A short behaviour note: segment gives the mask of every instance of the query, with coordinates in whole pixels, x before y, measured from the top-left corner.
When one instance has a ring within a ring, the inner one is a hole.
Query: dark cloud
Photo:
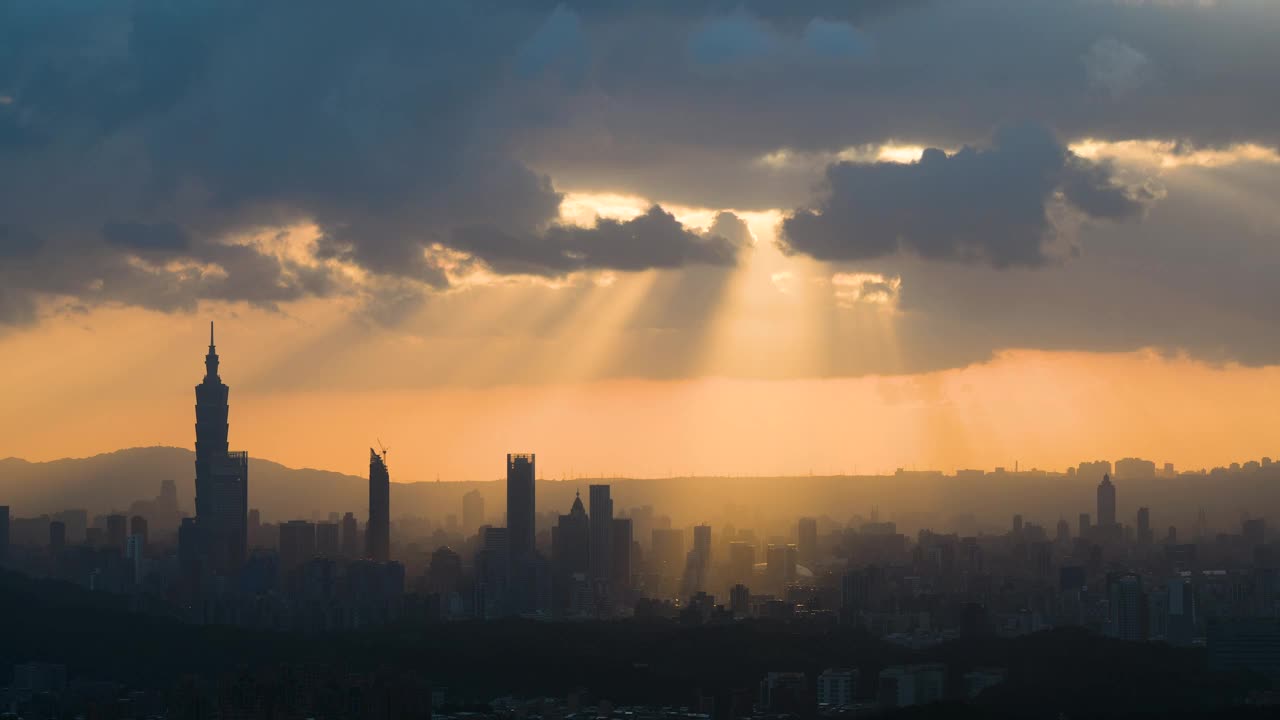
[[[872,15],[827,16],[827,23],[844,22],[860,47],[817,63],[799,63],[776,51],[800,40],[809,24],[791,31],[749,11],[689,15],[631,23],[599,21],[584,23],[585,42],[593,51],[587,92],[554,98],[560,122],[528,129],[521,156],[568,187],[603,187],[683,204],[750,209],[788,207],[805,202],[807,189],[820,178],[825,161],[767,164],[759,159],[778,150],[791,150],[799,161],[864,145],[892,142],[954,149],[979,140],[1009,122],[1032,121],[1058,130],[1064,139],[1165,139],[1201,147],[1243,142],[1280,144],[1275,117],[1280,111],[1280,95],[1270,92],[1272,68],[1280,66],[1280,4],[1243,0],[1213,3],[1138,3],[1065,0],[953,0],[945,2],[891,5]],[[714,37],[719,55],[703,56],[699,40]],[[812,12],[814,6],[799,2],[797,13]]]
[[[807,207],[826,172],[827,196],[789,218],[789,248],[832,261],[863,258],[857,270],[903,280],[900,288],[864,279],[858,288],[900,300],[902,352],[914,362],[961,363],[1007,345],[1125,348],[1140,338],[1261,359],[1276,357],[1265,323],[1275,313],[1273,236],[1261,218],[1229,235],[1256,240],[1233,256],[1219,252],[1220,220],[1208,209],[1153,230],[1147,223],[1085,223],[1081,256],[1051,273],[1007,272],[991,266],[1038,266],[1060,248],[1056,210],[1087,218],[1121,221],[1143,211],[1151,194],[1116,181],[1119,170],[1067,153],[1063,143],[1084,138],[1172,140],[1182,148],[1277,142],[1280,4],[1246,0],[1205,3],[1140,3],[1063,0],[950,0],[946,2],[714,0],[466,0],[284,3],[220,0],[87,3],[76,0],[16,0],[0,4],[0,323],[32,322],[39,298],[62,295],[83,306],[119,303],[163,310],[189,309],[205,298],[269,306],[352,290],[328,261],[353,262],[373,277],[374,316],[392,321],[411,312],[423,287],[448,285],[435,247],[470,253],[497,272],[557,275],[589,268],[625,270],[689,266],[669,308],[636,312],[650,326],[706,333],[695,307],[714,308],[726,268],[751,245],[738,218],[722,214],[707,233],[684,227],[663,210],[583,229],[556,224],[564,191],[626,191],[663,204],[746,210]],[[886,143],[944,148],[909,166],[833,163],[838,152]],[[318,264],[244,240],[302,222],[319,226]],[[1238,182],[1220,205],[1271,206]],[[994,129],[1021,120],[1049,129],[1005,135],[978,146]],[[895,370],[837,357],[835,372]]]
[[[556,225],[540,234],[511,234],[488,225],[459,229],[451,245],[476,256],[498,272],[543,275],[558,275],[580,270],[600,269],[634,271],[652,268],[676,268],[691,265],[733,265],[743,244],[744,222],[730,213],[720,213],[711,231],[702,235],[685,227],[668,212],[655,205],[642,215],[627,221],[600,218],[592,228]]]
[[[565,71],[557,38],[576,32],[577,19],[563,10],[449,0],[427,3],[405,0],[366,6],[334,1],[311,2],[304,11],[288,3],[222,2],[91,4],[54,0],[0,5],[0,222],[7,228],[32,228],[40,243],[13,229],[0,234],[0,255],[23,258],[0,267],[0,279],[14,296],[62,295],[162,309],[188,308],[201,299],[227,299],[269,304],[344,288],[325,266],[292,263],[234,237],[308,221],[320,226],[319,257],[349,261],[389,282],[444,286],[447,276],[426,250],[454,242],[456,228],[483,225],[510,237],[539,236],[557,218],[562,197],[546,174],[525,167],[513,151],[514,131],[532,122],[521,109],[519,87],[534,87],[545,74]],[[655,222],[631,226],[633,248],[612,247],[608,265],[635,269],[706,260],[708,243]],[[494,267],[517,266],[526,258],[488,257]],[[587,242],[565,229],[552,242]],[[689,249],[671,244],[693,239]]]
[[[190,238],[183,229],[171,223],[152,224],[132,222],[114,222],[103,225],[102,230],[103,239],[109,244],[141,251],[153,251],[177,253],[186,250],[190,244]]]
[[[797,210],[782,221],[783,249],[829,261],[863,260],[901,251],[926,258],[985,262],[997,267],[1038,265],[1050,260],[1055,231],[1049,208],[1058,196],[1090,218],[1120,220],[1138,215],[1144,209],[1141,196],[1117,183],[1108,168],[1071,154],[1049,131],[1034,126],[1001,130],[987,149],[967,146],[950,156],[940,149],[927,149],[919,161],[907,164],[839,162],[826,169],[826,195],[817,208]]]
[[[42,242],[39,236],[28,228],[0,223],[0,258],[16,259],[32,255],[40,249]]]

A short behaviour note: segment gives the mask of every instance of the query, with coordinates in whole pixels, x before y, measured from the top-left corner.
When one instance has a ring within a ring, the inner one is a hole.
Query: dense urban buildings
[[[811,514],[770,521],[742,506],[740,495],[710,522],[675,517],[661,502],[628,503],[644,481],[587,482],[585,504],[577,483],[539,479],[533,454],[508,454],[504,481],[466,485],[453,496],[463,518],[426,504],[392,520],[386,453],[370,449],[367,520],[362,529],[355,512],[340,507],[302,517],[270,517],[247,505],[247,459],[226,450],[228,404],[211,341],[205,380],[197,389],[196,492],[186,507],[173,480],[160,478],[158,495],[114,507],[71,509],[25,518],[0,505],[0,565],[111,596],[128,597],[132,606],[192,624],[310,633],[471,620],[625,621],[696,626],[772,623],[804,632],[856,632],[917,654],[969,638],[1020,638],[1070,627],[1127,643],[1158,643],[1177,648],[1207,647],[1215,668],[1280,673],[1280,546],[1262,514],[1245,513],[1236,528],[1213,526],[1203,506],[1182,534],[1174,524],[1158,537],[1151,523],[1161,508],[1149,494],[1126,525],[1117,517],[1117,496],[1131,484],[1177,480],[1177,474],[1153,475],[1149,462],[1116,463],[1136,480],[1112,479],[1109,462],[1083,463],[1066,474],[968,470],[951,480],[967,484],[1076,483],[1097,514],[1080,511],[1074,531],[1067,517],[1078,508],[1055,506],[1053,516],[1020,511],[999,518],[956,515],[943,527],[882,515],[881,508],[834,507],[816,501]],[[889,710],[981,695],[1008,682],[1004,667],[965,668],[960,675],[935,661],[868,668],[833,665],[819,675],[776,670],[763,674],[753,701],[731,694],[698,700],[770,716],[812,715],[816,708]],[[1280,483],[1280,467],[1266,459],[1187,482],[1225,482],[1237,476]],[[20,683],[63,687],[58,671],[22,666]],[[506,504],[505,524],[485,522],[486,493]],[[892,477],[903,482],[948,482],[942,474],[900,470]],[[540,490],[573,497],[566,510],[539,505]],[[31,687],[11,687],[11,707],[30,707]]]

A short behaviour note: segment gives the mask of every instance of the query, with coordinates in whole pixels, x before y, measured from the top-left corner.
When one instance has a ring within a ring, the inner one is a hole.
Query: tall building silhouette
[[[606,583],[611,580],[612,569],[613,505],[611,497],[611,489],[609,485],[589,485],[590,548],[590,576],[593,581]]]
[[[323,558],[334,559],[340,557],[340,527],[338,523],[330,522],[317,522],[316,527],[316,555]]]
[[[197,551],[211,569],[225,572],[235,570],[244,562],[247,544],[248,457],[246,452],[228,451],[229,388],[219,378],[219,361],[214,342],[214,327],[211,321],[209,349],[205,359],[206,373],[201,383],[195,387],[196,401],[196,436],[195,483],[196,525],[200,547]]]
[[[475,597],[474,602],[477,616],[481,618],[494,618],[507,616],[515,612],[512,606],[513,596],[509,588],[511,563],[510,558],[509,528],[486,527],[481,532],[481,545],[475,561]]]
[[[1150,510],[1146,507],[1140,507],[1137,512],[1137,538],[1140,543],[1150,544],[1153,539],[1153,533],[1150,524]]]
[[[389,497],[389,475],[384,456],[380,456],[377,451],[370,449],[369,481],[369,513],[366,525],[366,556],[377,562],[387,562],[389,558],[389,530],[390,520]]]
[[[812,517],[801,517],[798,522],[798,549],[800,562],[806,565],[812,564],[817,558],[817,520]]]
[[[1109,476],[1105,474],[1097,489],[1097,511],[1098,525],[1103,528],[1112,528],[1116,523],[1116,489]]]
[[[49,550],[56,555],[64,549],[66,544],[66,525],[63,521],[55,520],[50,522],[49,529]],[[0,513],[6,512],[7,508],[0,507]]]
[[[611,579],[614,592],[619,598],[627,597],[631,586],[632,570],[631,556],[633,541],[633,526],[631,518],[614,518],[612,522],[611,555]]]
[[[135,515],[130,520],[130,525],[129,536],[139,536],[144,547],[149,543],[149,525],[147,519],[142,516]]]
[[[689,552],[686,558],[686,565],[683,580],[682,594],[687,596],[708,589],[711,564],[711,549],[712,541],[710,525],[703,524],[693,527],[693,547]]]
[[[506,495],[508,539],[508,551],[511,558],[516,559],[532,553],[535,541],[535,454],[507,454]]]
[[[346,512],[343,517],[341,523],[341,551],[344,558],[353,559],[358,556],[360,544],[358,534],[358,522],[353,512]]]
[[[316,555],[316,524],[305,520],[293,520],[279,524],[278,529],[279,535],[278,546],[281,574],[286,581],[306,563]]]
[[[507,611],[517,614],[536,610],[535,505],[535,456],[531,454],[507,454],[507,557],[508,568]]]
[[[568,574],[577,573],[585,574],[589,568],[589,553],[590,533],[589,518],[579,494],[575,494],[575,499],[568,514],[559,516],[557,525],[552,531],[552,557],[555,568]]]
[[[484,498],[478,490],[471,490],[462,497],[462,531],[469,535],[477,532],[484,523]]]
[[[121,514],[112,514],[106,517],[107,542],[108,546],[117,551],[123,552],[128,534],[127,526],[128,518]]]
[[[575,494],[575,499],[568,514],[559,516],[557,524],[552,530],[552,572],[553,610],[557,613],[581,614],[589,601],[585,601],[590,557],[590,526],[588,516],[579,494]]]

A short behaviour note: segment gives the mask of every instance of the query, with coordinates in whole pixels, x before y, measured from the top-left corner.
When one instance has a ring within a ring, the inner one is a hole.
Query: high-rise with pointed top
[[[206,373],[201,383],[195,387],[196,401],[196,480],[196,521],[199,531],[201,556],[209,569],[218,572],[235,571],[244,560],[247,546],[248,453],[228,451],[229,388],[219,377],[219,361],[214,340],[214,327],[211,321],[209,350],[205,358]]]
[[[370,453],[369,484],[369,512],[366,528],[366,557],[378,562],[387,562],[389,558],[389,473],[386,463],[385,453],[381,455],[371,448]]]

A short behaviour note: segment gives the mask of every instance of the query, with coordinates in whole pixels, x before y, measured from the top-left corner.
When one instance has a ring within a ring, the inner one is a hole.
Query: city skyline
[[[59,596],[81,602],[79,591],[130,600],[130,607],[184,624],[310,635],[394,628],[400,633],[457,622],[482,630],[487,622],[598,623],[598,638],[613,624],[638,624],[645,629],[737,626],[751,643],[759,629],[869,639],[927,659],[964,641],[1036,637],[1064,644],[1069,633],[1172,653],[1207,648],[1207,670],[1249,685],[1280,672],[1279,543],[1265,510],[1274,506],[1280,466],[1268,457],[1201,475],[1135,457],[1082,462],[1060,475],[1022,468],[941,472],[899,469],[888,479],[913,492],[945,484],[969,505],[933,498],[955,514],[944,523],[915,513],[881,515],[880,504],[902,502],[879,488],[855,502],[829,491],[809,497],[805,515],[775,497],[767,516],[758,505],[777,493],[792,494],[804,478],[774,478],[762,494],[750,477],[721,483],[691,477],[680,484],[707,484],[721,510],[690,523],[688,504],[668,494],[644,505],[633,481],[590,482],[586,507],[578,489],[566,515],[540,495],[536,453],[507,453],[502,517],[486,523],[484,495],[471,483],[447,505],[394,504],[387,447],[369,448],[365,523],[343,505],[305,520],[305,501],[292,494],[285,517],[263,514],[250,481],[248,453],[229,450],[230,398],[211,322],[204,377],[195,388],[193,518],[182,511],[176,483],[164,479],[155,500],[134,500],[127,513],[80,508],[16,518],[11,505],[0,505],[0,589],[44,578]],[[812,681],[808,672],[766,672],[756,701],[734,689],[725,720],[745,711],[762,720],[837,718],[848,712],[990,702],[1020,681],[1003,665],[974,668],[930,662],[867,668],[873,687],[860,681],[862,669],[830,666]],[[67,706],[86,702],[63,664],[29,661],[14,666],[14,684],[0,691],[0,703],[30,711],[50,697]],[[364,679],[386,693],[381,707],[419,716],[445,703],[421,678]],[[1264,499],[1241,511],[1238,529],[1209,522],[1203,503],[1188,522],[1186,491],[1214,500],[1229,484]],[[1065,515],[1080,507],[1059,502],[1055,534],[1026,500],[1062,492],[1046,483],[1092,487],[1094,499],[1073,530]],[[234,703],[262,707],[254,694],[272,681],[242,679]],[[292,692],[293,701],[317,708],[333,702],[330,688]],[[1205,702],[1239,704],[1241,694],[1200,690]],[[167,702],[144,691],[129,696],[137,706]],[[846,490],[878,479],[830,478]],[[1017,509],[1002,528],[988,517],[1001,509]],[[698,689],[699,704],[713,711],[718,700]],[[168,707],[200,705],[199,692]],[[490,706],[502,713],[515,701]]]
[[[157,0],[0,0],[0,720],[823,720],[1272,717],[1280,706],[1280,95],[1280,0]]]

